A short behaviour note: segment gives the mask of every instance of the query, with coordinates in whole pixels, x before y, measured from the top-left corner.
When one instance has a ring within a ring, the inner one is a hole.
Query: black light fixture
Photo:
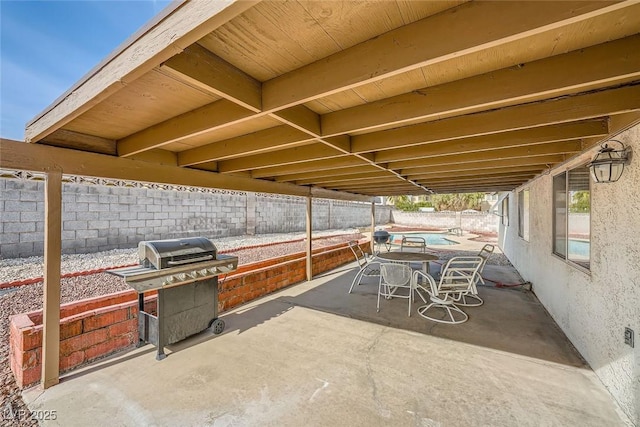
[[[602,145],[598,153],[588,165],[593,179],[597,183],[607,183],[616,182],[621,176],[623,172],[625,164],[628,164],[630,157],[630,147],[626,147],[621,141],[615,140],[610,140]],[[616,150],[607,144],[614,142],[620,144],[621,148]]]

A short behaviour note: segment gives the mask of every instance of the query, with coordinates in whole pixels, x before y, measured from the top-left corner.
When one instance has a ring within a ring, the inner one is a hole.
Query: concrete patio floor
[[[377,284],[371,279],[347,295],[348,286],[355,274],[354,263],[308,282],[284,290],[222,315],[227,325],[223,335],[215,336],[207,331],[168,348],[173,352],[164,361],[156,362],[154,349],[150,344],[68,374],[58,385],[43,392],[39,387],[24,391],[25,399],[31,410],[55,410],[58,418],[41,424],[68,426],[102,425],[123,426],[454,426],[629,426],[606,390],[530,291],[484,287],[479,290],[486,303],[481,307],[468,309],[469,322],[458,325],[439,325],[415,314],[407,318],[405,300],[383,301],[380,314],[375,312]],[[519,278],[511,268],[487,266],[485,277],[498,277],[504,284]]]

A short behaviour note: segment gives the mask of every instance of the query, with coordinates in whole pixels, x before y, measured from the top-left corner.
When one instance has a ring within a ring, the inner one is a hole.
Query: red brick
[[[121,335],[107,341],[88,348],[84,351],[85,355],[86,361],[91,361],[108,355],[124,349],[133,345],[136,340],[132,334],[128,334],[126,335]]]
[[[39,382],[41,378],[41,366],[37,366],[28,369],[19,371],[16,377],[16,381],[19,387],[23,388]]]
[[[85,355],[84,351],[76,351],[66,355],[60,357],[59,366],[60,371],[66,371],[71,369],[85,362]]]
[[[69,355],[74,352],[86,349],[101,342],[107,341],[108,333],[106,328],[102,329],[99,329],[89,332],[84,333],[81,335],[61,341],[60,346],[60,351],[62,355]]]
[[[30,350],[42,346],[42,325],[37,327],[23,330],[21,336],[21,343],[22,341],[21,350]]]
[[[123,322],[117,323],[112,325],[108,327],[108,333],[109,339],[120,335],[127,334],[131,334],[136,332],[138,328],[138,318],[134,319],[130,319]]]
[[[111,307],[105,307],[110,309],[108,310],[101,310],[101,313],[91,316],[85,318],[83,322],[83,330],[86,332],[106,327],[113,324],[121,322],[128,319],[129,315],[129,310],[125,307],[120,307],[116,309],[111,309]]]
[[[83,331],[83,319],[78,319],[70,322],[63,319],[60,326],[60,338],[61,340],[69,338],[75,336],[80,335]]]
[[[18,353],[20,354],[16,354],[16,360],[17,366],[19,366],[22,370],[36,366],[40,365],[40,356],[41,348],[31,350]]]

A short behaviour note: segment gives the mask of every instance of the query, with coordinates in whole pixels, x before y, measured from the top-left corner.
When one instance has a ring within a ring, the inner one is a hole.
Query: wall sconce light
[[[610,140],[606,142],[614,142],[619,144],[623,148],[617,149],[612,148],[606,143],[602,145],[598,153],[588,165],[593,179],[597,183],[607,183],[616,182],[621,176],[624,169],[624,165],[629,163],[631,151],[631,147],[626,147],[623,143],[617,140]]]

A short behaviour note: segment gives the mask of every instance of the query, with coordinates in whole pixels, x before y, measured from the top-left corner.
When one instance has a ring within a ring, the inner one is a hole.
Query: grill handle
[[[213,259],[213,255],[207,255],[202,257],[196,258],[192,258],[184,260],[178,261],[168,261],[167,264],[172,266],[179,265],[188,264],[203,261],[209,260]]]

